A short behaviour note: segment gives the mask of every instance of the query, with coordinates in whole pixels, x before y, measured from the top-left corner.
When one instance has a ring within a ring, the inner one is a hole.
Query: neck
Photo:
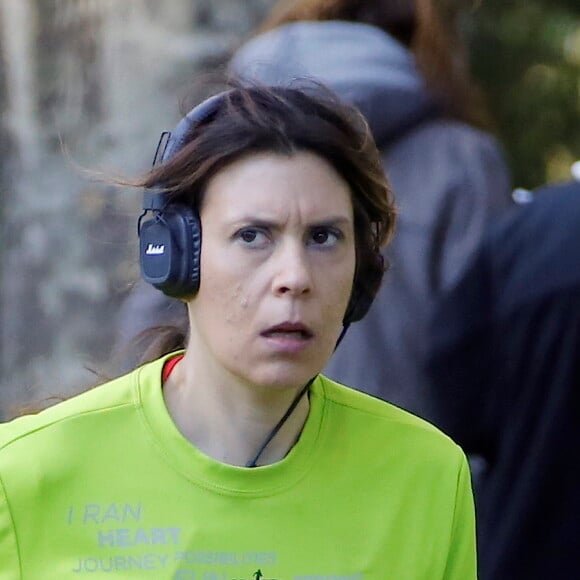
[[[218,378],[210,373],[201,371],[200,362],[188,351],[183,359],[175,368],[164,387],[164,395],[169,412],[181,433],[202,452],[217,460],[231,465],[244,466],[255,456],[303,387],[267,389],[245,384],[232,377],[222,374]],[[256,464],[265,465],[277,462],[286,456],[300,435],[309,411],[309,398],[304,395],[276,434],[261,453]]]

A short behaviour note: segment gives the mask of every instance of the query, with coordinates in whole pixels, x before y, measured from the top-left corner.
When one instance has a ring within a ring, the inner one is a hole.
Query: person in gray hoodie
[[[359,385],[363,390],[429,419],[427,384],[420,364],[428,344],[427,324],[433,302],[442,290],[453,284],[477,244],[487,222],[510,203],[510,177],[499,145],[492,136],[476,127],[484,116],[474,89],[466,77],[460,50],[452,41],[453,26],[439,17],[431,2],[328,0],[301,0],[277,4],[259,32],[234,54],[229,69],[237,77],[270,85],[291,84],[298,79],[316,79],[359,108],[365,116],[382,153],[384,167],[394,189],[399,215],[398,230],[386,257],[391,269],[369,315],[349,330],[326,370],[326,375],[341,382]],[[179,320],[181,308],[145,286],[139,286],[125,304],[120,321],[124,342],[149,325]]]

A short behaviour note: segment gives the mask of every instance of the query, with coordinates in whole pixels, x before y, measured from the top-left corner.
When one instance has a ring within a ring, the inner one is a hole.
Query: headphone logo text
[[[155,244],[149,243],[146,249],[145,254],[148,255],[161,255],[165,253],[165,245],[163,244]]]

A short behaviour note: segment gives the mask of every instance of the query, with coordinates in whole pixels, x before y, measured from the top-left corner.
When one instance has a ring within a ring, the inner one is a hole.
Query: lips
[[[262,336],[269,338],[283,338],[307,340],[313,337],[313,332],[305,325],[301,323],[285,322],[278,325],[272,326],[261,333]]]

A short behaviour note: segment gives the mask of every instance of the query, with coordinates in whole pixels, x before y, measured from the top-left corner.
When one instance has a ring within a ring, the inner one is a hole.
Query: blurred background
[[[0,418],[9,418],[22,407],[54,395],[63,397],[85,388],[97,379],[91,369],[106,370],[111,359],[116,314],[124,296],[138,276],[136,220],[140,212],[140,192],[111,185],[114,179],[136,177],[149,168],[160,132],[173,127],[189,104],[201,98],[196,80],[222,67],[233,50],[252,33],[274,0],[122,0],[0,0],[0,346]],[[580,9],[577,0],[476,0],[465,4],[462,28],[469,51],[473,75],[479,84],[494,116],[495,132],[504,147],[516,187],[529,188],[569,178],[571,164],[580,157]]]

